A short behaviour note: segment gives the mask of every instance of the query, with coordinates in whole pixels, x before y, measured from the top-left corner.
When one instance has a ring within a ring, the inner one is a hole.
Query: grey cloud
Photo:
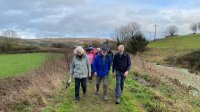
[[[144,8],[137,6],[136,7],[128,5],[126,7],[126,3],[115,5],[103,3],[99,5],[95,2],[91,0],[36,0],[32,1],[26,0],[20,0],[13,2],[13,0],[0,0],[0,8],[3,10],[0,10],[1,15],[0,24],[0,30],[5,29],[13,28],[20,32],[20,34],[27,36],[30,32],[30,36],[43,37],[54,37],[77,36],[88,36],[92,37],[101,36],[109,36],[112,32],[114,28],[125,24],[131,21],[135,21],[141,24],[142,28],[144,32],[153,32],[154,30],[153,25],[158,23],[159,27],[158,31],[163,32],[167,24],[175,24],[180,25],[180,29],[187,29],[186,26],[192,21],[198,21],[198,16],[191,18],[191,16],[197,12],[198,8],[189,11],[182,9],[177,9],[169,7],[161,9],[157,9],[152,7]],[[189,32],[189,30],[185,30],[182,32]]]

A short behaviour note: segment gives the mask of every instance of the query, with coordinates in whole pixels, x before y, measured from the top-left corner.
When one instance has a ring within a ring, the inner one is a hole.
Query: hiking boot
[[[116,97],[116,104],[119,104],[120,102],[120,98],[118,97]]]
[[[96,97],[98,95],[98,91],[96,91],[95,93]]]
[[[78,103],[80,100],[80,98],[78,97],[75,98],[75,103]]]
[[[106,97],[105,95],[103,99],[105,100],[103,101],[105,101],[109,100],[108,99],[107,95]]]

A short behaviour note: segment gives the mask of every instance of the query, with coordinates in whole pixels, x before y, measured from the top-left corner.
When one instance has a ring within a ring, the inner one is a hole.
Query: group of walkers
[[[94,77],[96,76],[96,84],[95,95],[98,95],[99,91],[99,87],[102,81],[103,85],[103,98],[106,102],[108,99],[108,94],[107,90],[108,86],[108,76],[112,66],[112,72],[111,74],[116,77],[116,86],[115,90],[116,104],[120,104],[120,99],[124,86],[124,81],[125,79],[128,75],[129,69],[130,71],[131,62],[130,58],[128,54],[124,52],[124,46],[119,44],[118,48],[118,52],[113,56],[113,55],[112,51],[105,46],[104,46],[100,48],[94,48],[90,46],[85,50],[80,46],[76,48],[75,47],[74,53],[75,55],[72,61],[72,63],[70,69],[70,73],[75,80],[75,100],[77,103],[80,99],[79,93],[80,85],[82,88],[84,98],[86,96],[87,84],[87,76],[88,78],[90,83],[92,83]]]

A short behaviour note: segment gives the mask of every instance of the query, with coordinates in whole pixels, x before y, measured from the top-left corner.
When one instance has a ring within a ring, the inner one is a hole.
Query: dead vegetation
[[[191,53],[180,56],[171,56],[167,58],[166,57],[166,61],[167,61],[176,66],[180,66],[185,68],[189,68],[191,72],[199,72],[200,70],[200,51],[195,51],[191,52]]]
[[[157,95],[155,97],[158,101],[163,102],[169,110],[167,111],[173,111],[171,112],[178,111],[187,112],[198,111],[200,110],[199,105],[200,107],[200,87],[199,89],[200,84],[199,81],[200,77],[197,75],[178,69],[171,67],[166,67],[143,61],[141,58],[136,56],[134,59],[134,69],[135,71],[133,79],[145,86],[152,89]]]
[[[154,93],[151,93],[151,101],[154,101],[163,105],[163,108],[160,108],[160,106],[154,106],[152,109],[152,105],[150,110],[151,110],[154,112],[156,111],[161,112],[161,111],[174,112],[178,111],[185,112],[191,112],[199,110],[198,106],[199,106],[200,101],[194,97],[189,94],[188,89],[186,86],[179,84],[181,83],[177,80],[176,80],[169,78],[166,77],[162,79],[157,77],[155,77],[145,74],[141,74],[137,72],[134,72],[133,79],[134,80],[143,85],[147,89],[152,91]],[[134,93],[137,93],[137,91],[134,91]],[[193,103],[194,102],[196,103]]]
[[[50,55],[46,62],[44,66],[30,73],[23,76],[4,79],[0,80],[0,112],[7,112],[15,110],[16,111],[39,111],[40,108],[43,107],[47,106],[47,102],[46,100],[58,90],[62,88],[63,86],[63,82],[64,84],[67,79],[67,73],[71,59],[71,54],[70,52],[66,54],[65,60],[63,55],[60,60],[59,58],[58,60],[57,55],[53,54]]]
[[[198,75],[192,74],[188,72],[188,71],[184,69],[180,69],[172,67],[168,67],[157,65],[154,63],[146,62],[141,59],[142,58],[136,57],[134,63],[136,65],[136,69],[137,69],[144,73],[149,74],[156,77],[168,77],[173,79],[177,79],[180,83],[188,87],[191,86],[199,90],[200,90],[200,76]]]

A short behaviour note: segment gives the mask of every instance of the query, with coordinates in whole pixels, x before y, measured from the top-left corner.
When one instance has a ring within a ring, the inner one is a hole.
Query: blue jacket
[[[108,76],[110,69],[111,65],[111,61],[109,56],[107,54],[106,57],[104,65],[103,62],[103,56],[100,54],[98,54],[95,58],[94,62],[93,63],[93,71],[96,72],[97,72],[97,76],[102,77]]]

